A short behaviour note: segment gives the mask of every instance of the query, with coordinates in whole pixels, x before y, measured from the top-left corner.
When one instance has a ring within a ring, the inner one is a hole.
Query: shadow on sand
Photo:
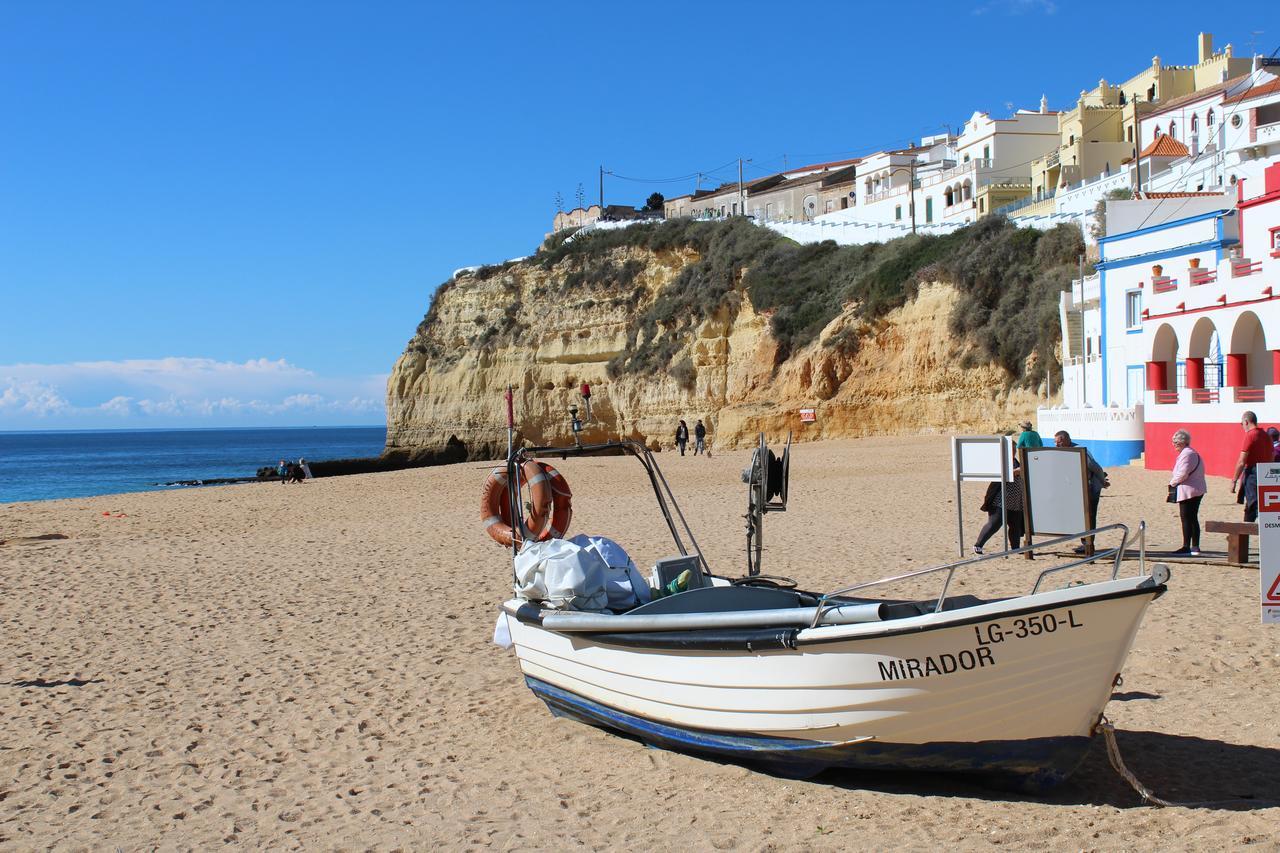
[[[79,679],[75,678],[56,680],[47,680],[40,678],[20,680],[5,683],[4,686],[24,688],[36,688],[79,687],[96,683],[101,683],[104,679]]]
[[[1280,806],[1275,780],[1280,763],[1280,749],[1227,743],[1223,741],[1155,732],[1126,730],[1115,733],[1124,761],[1132,773],[1159,798],[1197,808],[1247,811]],[[828,770],[813,781],[852,790],[867,790],[891,793],[1069,805],[1108,805],[1118,808],[1148,807],[1137,794],[1114,770],[1108,760],[1102,735],[1095,737],[1082,764],[1066,782],[1042,794],[1030,795],[985,786],[976,778],[938,774]]]

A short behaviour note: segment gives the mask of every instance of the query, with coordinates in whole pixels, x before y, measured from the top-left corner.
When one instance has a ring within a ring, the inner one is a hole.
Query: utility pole
[[[744,215],[746,214],[745,205],[745,196],[743,186],[743,159],[740,157],[738,161],[739,169],[738,187],[739,203],[739,212]]]
[[[1082,351],[1082,368],[1080,386],[1080,396],[1081,402],[1079,407],[1083,408],[1087,403],[1088,346],[1084,318],[1085,312],[1084,303],[1085,285],[1083,271],[1084,255],[1082,252],[1078,257],[1078,268],[1080,287],[1080,301],[1079,305],[1080,321],[1080,331]]]
[[[1141,143],[1140,126],[1138,118],[1138,98],[1132,98],[1133,106],[1134,159],[1136,177],[1137,191],[1140,192],[1142,187],[1141,162],[1140,164],[1139,154],[1141,150]]]
[[[603,181],[604,170],[602,164],[599,167],[599,205],[601,212],[602,217],[604,212]]]
[[[916,161],[913,156],[910,166],[909,175],[910,179],[909,188],[909,206],[911,215],[912,231],[913,236],[917,233],[916,214],[914,195],[916,181],[915,177]]]

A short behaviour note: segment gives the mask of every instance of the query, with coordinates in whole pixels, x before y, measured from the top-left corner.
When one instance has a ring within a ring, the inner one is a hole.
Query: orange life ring
[[[542,469],[543,480],[531,479],[530,484],[546,482],[549,486],[551,493],[551,512],[539,511],[538,506],[534,506],[529,519],[531,528],[540,532],[539,541],[551,538],[563,538],[568,528],[572,514],[572,492],[565,478],[551,465],[539,462],[538,466]]]
[[[507,547],[525,540],[543,541],[563,536],[571,516],[571,493],[563,477],[550,465],[531,460],[522,464],[520,471],[524,485],[529,486],[531,499],[528,523],[521,525],[523,530],[515,531],[512,524],[506,468],[495,468],[486,480],[481,501],[481,521],[491,538]]]

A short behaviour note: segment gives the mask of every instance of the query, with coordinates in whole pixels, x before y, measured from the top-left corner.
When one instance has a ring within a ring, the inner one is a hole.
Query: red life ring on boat
[[[551,493],[550,514],[539,510],[538,505],[534,506],[529,519],[532,529],[540,531],[539,542],[552,538],[563,538],[568,528],[572,514],[572,493],[565,478],[551,465],[539,462],[544,480],[530,480],[531,484],[544,482],[549,485]]]
[[[521,532],[514,531],[510,511],[506,468],[495,468],[486,480],[481,501],[481,520],[488,534],[498,543],[508,547],[514,542],[521,542],[526,539],[541,541],[562,537],[567,528],[571,514],[571,492],[563,476],[550,465],[531,460],[522,464],[520,471],[523,480],[530,490],[529,517]]]

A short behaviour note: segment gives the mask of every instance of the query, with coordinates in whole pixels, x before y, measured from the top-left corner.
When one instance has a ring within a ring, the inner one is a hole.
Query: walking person
[[[1237,503],[1245,504],[1244,522],[1255,522],[1258,515],[1256,471],[1255,465],[1274,461],[1275,452],[1268,434],[1257,426],[1257,415],[1251,411],[1245,411],[1242,416],[1241,425],[1246,434],[1232,479],[1231,490],[1237,494]],[[1238,482],[1241,488],[1237,493]]]
[[[277,470],[279,476],[282,484],[288,484],[289,465],[283,458],[279,463]]]
[[[1025,530],[1021,476],[1021,470],[1016,466],[1013,473],[1014,481],[1007,483],[994,482],[989,485],[980,508],[988,513],[988,519],[980,531],[972,551],[978,555],[983,555],[986,542],[1002,527],[1002,504],[1004,518],[1007,522],[1006,537],[1009,551],[1021,546]]]
[[[1179,429],[1172,435],[1172,442],[1177,454],[1169,485],[1168,500],[1178,505],[1182,534],[1181,548],[1171,553],[1178,556],[1198,556],[1201,530],[1198,517],[1201,501],[1207,490],[1203,461],[1199,453],[1190,446],[1191,436],[1187,430]]]
[[[700,418],[695,427],[695,446],[694,455],[698,455],[705,451],[705,446],[706,428]]]
[[[675,442],[679,450],[681,456],[685,456],[685,451],[689,438],[689,433],[687,425],[685,421],[681,418],[675,433]]]
[[[1087,506],[1088,516],[1088,526],[1090,530],[1097,528],[1097,514],[1102,490],[1110,486],[1109,478],[1105,470],[1096,461],[1089,450],[1085,447],[1088,500]],[[1066,430],[1060,430],[1054,435],[1055,448],[1077,447]],[[1093,536],[1082,538],[1082,545],[1073,550],[1078,554],[1093,553]]]
[[[1022,431],[1018,437],[1016,445],[1017,448],[1038,449],[1044,446],[1043,441],[1039,433],[1035,431],[1031,422],[1028,419],[1020,424]]]

